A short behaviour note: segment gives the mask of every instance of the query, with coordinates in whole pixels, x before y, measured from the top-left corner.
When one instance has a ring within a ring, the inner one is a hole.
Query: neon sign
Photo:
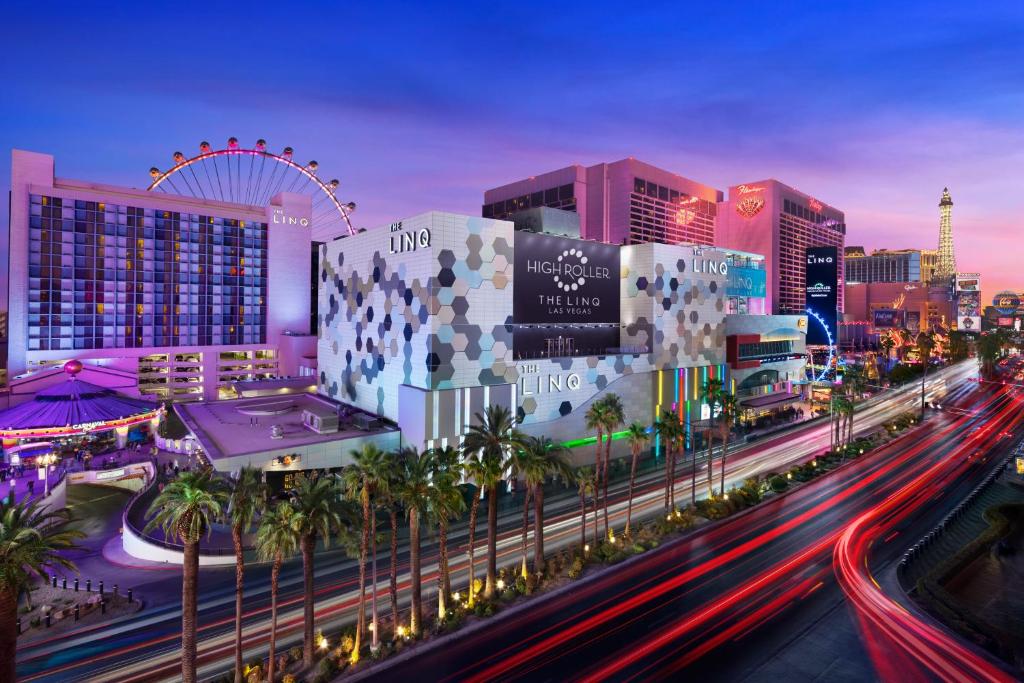
[[[287,216],[281,208],[274,208],[272,216],[272,224],[298,225],[304,227],[308,227],[310,223],[309,219],[305,217],[301,217]]]
[[[745,218],[750,219],[757,215],[765,207],[765,201],[763,197],[746,197],[741,199],[736,203],[735,208],[738,214]]]
[[[819,212],[822,210],[823,206],[819,201],[813,198],[809,198],[808,203],[810,209],[815,212]]]
[[[736,188],[741,195],[746,194],[762,192],[766,189],[762,186],[756,186],[738,185]]]

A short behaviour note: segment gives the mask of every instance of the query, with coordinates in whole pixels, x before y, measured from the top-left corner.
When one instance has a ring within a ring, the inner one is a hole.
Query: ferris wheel
[[[817,324],[822,330],[827,341],[827,344],[816,349],[807,348],[807,378],[813,382],[824,382],[829,381],[830,376],[834,371],[836,359],[836,341],[826,320],[819,313],[808,307],[805,312],[808,316],[808,324]]]
[[[340,183],[336,178],[325,182],[317,175],[318,165],[316,161],[310,161],[304,165],[293,161],[294,149],[287,147],[279,154],[267,150],[265,140],[258,139],[253,148],[242,148],[236,137],[230,137],[224,149],[214,150],[207,141],[200,142],[198,155],[190,157],[179,151],[173,154],[174,166],[164,171],[152,166],[150,170],[152,181],[146,190],[161,191],[201,199],[216,200],[263,208],[278,192],[291,192],[310,195],[312,199],[311,221],[315,239],[329,239],[344,234],[357,234],[350,217],[357,205],[353,202],[343,202],[335,195]]]

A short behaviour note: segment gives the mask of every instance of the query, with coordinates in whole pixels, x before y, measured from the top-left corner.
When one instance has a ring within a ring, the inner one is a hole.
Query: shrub
[[[318,665],[317,670],[320,675],[324,675],[329,677],[334,675],[338,670],[338,664],[330,657],[321,659]]]
[[[303,653],[301,646],[294,646],[287,651],[292,660],[297,661],[302,659]]]
[[[568,572],[568,578],[575,580],[582,574],[583,570],[583,562],[581,558],[577,557],[573,561],[571,566]]]
[[[297,679],[295,675],[286,673],[282,678],[281,683],[297,683]]]
[[[776,492],[781,492],[788,488],[788,482],[783,476],[775,475],[770,479],[769,484],[772,490]]]
[[[347,633],[345,633],[342,638],[340,644],[340,648],[345,655],[351,654],[351,653],[355,646],[354,635]],[[299,650],[301,659],[301,648],[294,648]]]

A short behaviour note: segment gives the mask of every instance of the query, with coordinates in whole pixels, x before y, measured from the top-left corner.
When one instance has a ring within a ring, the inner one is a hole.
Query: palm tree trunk
[[[372,631],[371,642],[371,651],[376,652],[379,647],[379,630],[378,611],[377,588],[377,558],[376,511],[371,516],[371,553],[372,563],[371,616]]]
[[[315,535],[304,535],[301,540],[301,550],[303,561],[304,591],[304,631],[303,654],[303,666],[308,668],[313,666],[314,646],[313,638],[315,613],[314,612],[314,552],[316,540]]]
[[[528,573],[527,561],[528,549],[529,513],[529,508],[531,487],[526,485],[523,507],[523,511],[521,535],[521,576],[525,579]]]
[[[581,555],[585,556],[587,516],[585,490],[582,486],[579,491],[580,495],[581,511],[581,542],[580,549]]]
[[[182,589],[182,679],[184,683],[196,683],[196,648],[198,556],[199,546],[198,542],[185,542],[184,547]]]
[[[485,589],[485,597],[489,599],[493,597],[496,587],[496,553],[497,531],[497,491],[495,486],[488,486],[487,494],[488,498],[487,562]]]
[[[727,419],[725,429],[723,433],[723,444],[720,462],[721,486],[720,495],[724,497],[725,492],[726,474],[726,461],[730,431],[729,422]]]
[[[672,488],[672,449],[669,441],[666,439],[664,448],[665,464],[665,485],[664,506],[667,513],[671,509],[671,497],[670,493]]]
[[[599,541],[599,521],[598,517],[599,505],[599,491],[596,485],[595,485],[593,493],[592,508],[594,520],[593,521],[593,546],[595,551],[597,550]]]
[[[17,592],[10,589],[5,589],[0,592],[0,680],[12,683],[16,682],[16,660],[17,638],[16,632],[17,612]]]
[[[397,512],[393,504],[389,509],[391,532],[390,578],[389,587],[392,617],[392,629],[397,629],[399,616],[398,611],[397,588],[397,537],[398,529]]]
[[[610,452],[612,444],[612,432],[609,431],[605,447],[604,470],[604,474],[602,490],[602,502],[605,533],[605,538],[609,538],[611,534],[608,513],[608,485],[610,477]]]
[[[707,465],[707,478],[708,494],[709,498],[714,497],[713,474],[713,442],[714,424],[712,423],[709,433],[709,443]]]
[[[282,557],[281,553],[277,553],[272,564],[271,583],[271,627],[269,641],[268,681],[274,682],[276,674],[275,668],[276,664],[275,660],[276,656],[276,637],[278,602],[278,595],[279,577],[282,561]]]
[[[596,498],[599,494],[601,483],[602,463],[603,431],[598,429],[595,456],[595,469],[594,492]]]
[[[242,656],[242,623],[244,580],[244,561],[242,545],[242,536],[241,527],[237,525],[232,525],[232,538],[236,563],[235,572],[236,576],[235,597],[235,664],[234,679],[235,683],[242,683],[243,679],[242,672],[243,665]]]
[[[422,619],[421,573],[420,560],[420,527],[418,515],[418,510],[414,507],[410,507],[409,512],[410,542],[410,580],[412,596],[412,607],[410,621],[410,632],[415,636],[419,636]]]
[[[359,597],[357,617],[357,626],[354,640],[353,657],[358,658],[361,649],[362,639],[365,632],[365,610],[366,564],[368,552],[370,516],[369,493],[365,483],[361,491],[362,513],[362,525],[360,545],[359,570]],[[305,662],[305,647],[303,656]]]
[[[480,497],[478,490],[474,495],[470,510],[468,550],[469,589],[468,604],[471,608],[475,603],[476,590],[475,589],[475,570],[474,553],[475,537]]]
[[[624,535],[628,538],[631,532],[631,514],[635,481],[639,455],[639,447],[633,446],[632,459],[628,491],[627,516],[625,526]]]
[[[437,620],[439,625],[445,620],[447,613],[447,601],[450,594],[448,561],[447,542],[447,520],[442,517],[439,522],[439,562],[438,585],[438,616]]]
[[[539,574],[543,572],[545,567],[544,546],[544,536],[543,481],[534,485],[533,497],[534,503],[534,572]]]
[[[691,505],[695,505],[696,500],[695,495],[695,486],[697,470],[697,462],[696,460],[697,452],[694,448],[693,453],[691,477]],[[711,437],[709,433],[708,439],[710,445]]]

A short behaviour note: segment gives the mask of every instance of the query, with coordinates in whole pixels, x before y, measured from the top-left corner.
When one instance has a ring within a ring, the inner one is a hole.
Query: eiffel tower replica
[[[953,233],[951,215],[953,203],[948,188],[944,188],[939,204],[940,212],[940,226],[937,263],[934,275],[935,283],[952,284],[956,274],[956,265],[954,252]]]

